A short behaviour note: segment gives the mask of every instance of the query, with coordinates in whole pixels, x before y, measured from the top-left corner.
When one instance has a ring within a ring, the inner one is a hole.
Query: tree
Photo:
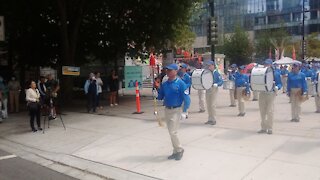
[[[320,57],[320,41],[318,37],[318,33],[313,33],[309,35],[306,40],[307,45],[306,52],[307,57]]]
[[[94,1],[80,0],[74,0],[66,1],[62,0],[48,1],[32,0],[34,1],[20,1],[14,0],[6,2],[2,0],[0,10],[8,19],[7,23],[9,28],[6,32],[11,49],[12,57],[16,57],[17,62],[24,66],[30,64],[38,66],[43,65],[55,65],[59,70],[61,65],[80,65],[85,62],[89,62],[94,59],[103,61],[105,63],[112,61],[116,64],[119,57],[123,56],[128,49],[128,44],[134,44],[135,51],[143,51],[151,47],[157,49],[161,49],[167,46],[167,44],[189,44],[191,35],[188,26],[192,6],[198,0],[178,0],[174,1],[168,0],[159,1],[155,0],[98,0]],[[70,97],[72,80],[66,77],[63,81],[63,85],[62,89],[65,90],[66,97]]]
[[[236,26],[234,34],[232,34],[229,38],[225,37],[224,43],[219,50],[220,51],[225,54],[227,59],[230,60],[230,63],[235,63],[239,65],[243,64],[247,64],[251,62],[251,58],[253,50],[252,44],[251,44],[247,34],[240,26]]]
[[[290,47],[292,48],[292,46],[290,42],[290,38],[288,33],[284,27],[282,27],[278,29],[265,30],[258,33],[257,33],[256,37],[256,41],[255,45],[256,49],[256,56],[264,59],[269,58],[269,53],[270,49],[273,55],[274,59],[280,59],[282,55],[283,56],[286,55],[282,53],[286,53],[290,52],[285,50],[291,50]],[[276,55],[274,50],[277,50],[278,54]]]

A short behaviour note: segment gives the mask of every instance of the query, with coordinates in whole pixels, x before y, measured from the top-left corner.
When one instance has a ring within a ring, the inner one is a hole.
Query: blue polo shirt
[[[306,77],[304,73],[300,72],[296,73],[290,72],[288,76],[287,85],[288,92],[290,92],[291,88],[301,88],[303,92],[303,93],[307,92],[307,86]]]
[[[223,82],[222,78],[220,74],[217,70],[214,70],[213,73],[214,80],[213,83],[215,83],[219,86],[220,86],[224,83]]]
[[[181,106],[184,101],[183,112],[186,112],[190,105],[190,98],[188,94],[188,89],[186,85],[180,78],[176,78],[176,79],[171,81],[169,80],[163,83],[159,90],[158,97],[159,100],[164,100],[164,106],[169,107],[181,107]]]

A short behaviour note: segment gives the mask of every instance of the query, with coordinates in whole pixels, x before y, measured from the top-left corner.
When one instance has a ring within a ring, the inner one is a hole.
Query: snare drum
[[[273,90],[274,86],[274,76],[273,69],[269,67],[254,67],[252,70],[250,80],[251,88],[253,91],[266,92],[270,92]]]
[[[192,87],[197,90],[206,90],[211,88],[213,84],[213,74],[210,70],[200,69],[195,69],[192,74]]]
[[[235,82],[233,81],[228,80],[224,80],[223,83],[223,89],[230,90],[234,90],[235,88]]]

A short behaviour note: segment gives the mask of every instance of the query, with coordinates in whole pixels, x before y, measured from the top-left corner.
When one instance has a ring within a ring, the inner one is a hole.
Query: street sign
[[[62,75],[78,76],[80,75],[80,67],[68,66],[62,66]]]
[[[125,86],[126,90],[134,90],[135,88],[136,82],[138,82],[140,88],[142,88],[142,83],[143,79],[142,76],[143,72],[142,71],[142,67],[140,66],[125,66],[125,74],[124,72],[125,78]]]
[[[4,20],[4,16],[0,16],[0,41],[5,41],[5,35]]]

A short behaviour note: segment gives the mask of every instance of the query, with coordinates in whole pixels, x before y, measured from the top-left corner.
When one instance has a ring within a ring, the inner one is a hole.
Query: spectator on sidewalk
[[[96,104],[98,92],[98,87],[97,83],[96,78],[95,78],[93,73],[90,73],[89,77],[86,81],[84,86],[84,90],[87,97],[87,110],[88,114],[91,110],[94,112],[96,112],[96,108],[97,102]]]
[[[95,76],[97,84],[98,92],[96,103],[98,104],[96,106],[100,109],[104,108],[100,105],[100,100],[102,97],[102,90],[103,82],[100,76],[100,74],[101,73],[97,72],[96,71]]]
[[[30,86],[30,87],[26,92],[26,96],[27,106],[29,111],[30,119],[30,125],[32,132],[36,132],[38,130],[42,130],[40,122],[40,107],[41,109],[40,100],[40,95],[39,91],[36,87],[36,85],[35,81],[31,81]],[[38,126],[37,130],[34,126],[34,119],[36,118],[37,128]]]
[[[47,96],[47,92],[45,82],[45,78],[44,76],[40,76],[40,80],[37,85],[37,89],[39,90],[40,94],[40,103],[42,106],[45,102]]]
[[[115,70],[113,69],[111,72],[111,74],[109,78],[109,82],[110,94],[110,105],[112,108],[115,104],[116,107],[118,105],[117,100],[117,96],[119,85],[118,79],[118,75],[117,75]]]
[[[8,118],[8,110],[7,106],[8,100],[8,93],[9,91],[7,86],[4,81],[3,77],[0,76],[0,102],[1,106],[0,111],[0,120],[1,122],[3,118],[4,119]]]
[[[49,121],[50,120],[56,119],[56,107],[55,109],[57,102],[58,92],[60,88],[58,81],[55,80],[51,74],[50,73],[47,77],[47,82],[45,83],[47,92],[47,101],[46,103],[50,109],[49,117]]]
[[[9,94],[10,112],[13,113],[15,111],[17,114],[19,111],[19,97],[21,89],[20,83],[16,78],[15,76],[12,76],[10,81],[8,82]]]

